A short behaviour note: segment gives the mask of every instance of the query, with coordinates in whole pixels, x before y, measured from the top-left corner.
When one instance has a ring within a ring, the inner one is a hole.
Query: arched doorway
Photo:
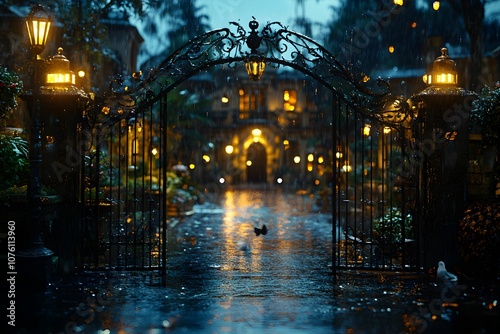
[[[266,183],[266,165],[267,157],[264,145],[260,143],[254,143],[250,145],[247,151],[247,183]]]

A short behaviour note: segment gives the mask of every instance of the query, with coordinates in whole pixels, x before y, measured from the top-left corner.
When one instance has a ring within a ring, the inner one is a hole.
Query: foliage
[[[192,203],[196,202],[199,198],[200,192],[197,186],[192,183],[187,173],[183,172],[169,171],[167,174],[167,202],[173,204]]]
[[[408,212],[404,218],[402,212],[398,207],[388,207],[382,216],[374,220],[374,224],[373,226],[374,232],[378,240],[385,242],[394,243],[399,243],[403,241],[402,233],[403,219],[404,219],[404,235],[406,239],[412,238],[413,234],[412,219],[412,215]]]
[[[18,106],[17,99],[19,95],[23,90],[23,83],[19,76],[15,73],[10,71],[6,68],[0,68],[0,119],[5,119],[10,117],[10,113]]]
[[[492,88],[485,86],[481,91],[480,97],[472,102],[473,107],[471,113],[471,119],[478,121],[481,127],[482,143],[486,146],[495,146],[500,149],[500,88]]]
[[[472,203],[466,210],[464,216],[459,224],[459,231],[458,235],[459,245],[459,254],[465,265],[475,270],[484,271],[500,270],[500,257],[498,257],[498,246],[500,243],[500,202],[496,201],[486,203]]]
[[[21,185],[22,183],[26,183],[29,173],[28,144],[26,140],[18,136],[0,135],[0,157],[1,155],[0,164],[0,189],[6,189],[16,185]]]

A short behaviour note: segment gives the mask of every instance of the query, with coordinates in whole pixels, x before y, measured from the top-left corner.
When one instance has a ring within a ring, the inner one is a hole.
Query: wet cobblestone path
[[[161,286],[157,273],[123,271],[80,273],[75,277],[56,280],[46,294],[24,297],[29,306],[20,309],[20,333],[280,333],[493,333],[498,324],[498,284],[477,284],[473,282],[460,282],[455,285],[437,285],[429,275],[343,271],[333,279],[331,267],[331,214],[316,211],[309,196],[256,190],[226,191],[216,203],[207,203],[195,207],[195,213],[181,220],[174,220],[168,230],[168,269],[166,286]],[[260,228],[265,224],[268,230],[265,235],[256,235],[254,227]],[[465,325],[467,320],[472,320],[473,325]]]

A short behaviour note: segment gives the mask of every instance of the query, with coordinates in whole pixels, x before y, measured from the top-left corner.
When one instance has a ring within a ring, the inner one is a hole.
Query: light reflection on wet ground
[[[30,320],[33,330],[18,333],[307,333],[473,333],[482,327],[484,333],[498,325],[498,306],[493,305],[499,296],[497,285],[462,282],[454,286],[436,285],[432,277],[421,275],[346,271],[338,273],[336,283],[331,274],[331,215],[315,211],[309,197],[292,194],[242,190],[225,193],[220,200],[220,205],[206,204],[196,207],[195,214],[180,221],[168,230],[168,280],[166,286],[160,286],[158,277],[153,273],[131,272],[82,273],[78,275],[79,284],[75,284],[75,278],[67,278],[56,282],[44,296],[30,296],[27,300],[35,301],[23,312]],[[463,321],[476,310],[475,327],[465,328]],[[268,234],[256,236],[253,229],[264,224],[268,227]]]

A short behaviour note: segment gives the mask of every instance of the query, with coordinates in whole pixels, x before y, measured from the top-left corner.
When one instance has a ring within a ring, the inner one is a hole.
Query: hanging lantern
[[[246,42],[251,51],[249,55],[245,59],[245,65],[247,73],[251,80],[258,81],[262,76],[264,72],[265,67],[265,63],[263,58],[257,50],[259,48],[261,41],[261,37],[259,37],[256,30],[259,25],[257,21],[253,20],[249,22],[249,26],[252,30],[249,35]]]
[[[265,63],[262,59],[260,55],[256,54],[250,54],[246,59],[246,65],[245,63],[247,73],[249,76],[251,80],[258,81],[260,80],[264,72],[265,68]]]

